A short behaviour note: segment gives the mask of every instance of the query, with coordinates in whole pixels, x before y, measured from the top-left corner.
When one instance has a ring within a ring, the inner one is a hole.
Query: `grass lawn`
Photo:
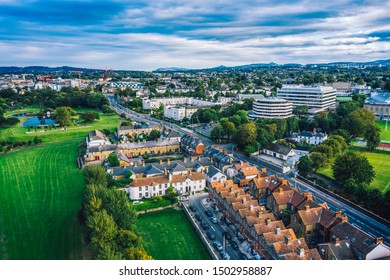
[[[372,187],[380,189],[382,191],[390,190],[390,152],[381,150],[375,150],[374,152],[370,152],[366,149],[368,148],[360,147],[353,146],[348,148],[349,150],[363,153],[374,168],[376,175],[371,185]],[[322,174],[331,178],[333,178],[331,166],[331,163],[329,163],[324,167],[319,169],[316,173]]]
[[[206,260],[211,259],[206,249],[188,220],[183,211],[179,211],[171,208],[165,210],[139,215],[137,225],[138,231],[145,244],[146,251],[156,260]]]
[[[81,228],[78,223],[77,212],[80,208],[83,197],[84,185],[82,173],[75,165],[79,140],[66,142],[35,147],[8,154],[0,157],[0,259],[82,259],[82,241]]]
[[[33,128],[29,134],[28,129],[18,124],[14,126],[5,128],[0,128],[0,141],[6,140],[15,141],[25,141],[32,140],[36,136],[43,138],[43,143],[57,142],[74,139],[78,139],[85,138],[88,132],[94,129],[100,130],[105,128],[110,129],[116,128],[118,124],[119,116],[115,114],[110,116],[104,115],[100,113],[100,119],[84,125],[74,126],[69,126],[66,131],[58,129],[47,130],[47,132],[39,131],[35,132]],[[95,110],[81,109],[76,109],[76,112],[94,111]]]
[[[390,141],[390,123],[388,123],[388,127],[386,132],[385,130],[386,124],[386,122],[380,121],[376,121],[376,123],[381,129],[381,140],[386,141]]]

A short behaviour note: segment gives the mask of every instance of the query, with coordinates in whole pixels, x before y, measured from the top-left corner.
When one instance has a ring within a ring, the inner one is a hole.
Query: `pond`
[[[40,118],[37,116],[32,116],[34,117],[29,117],[23,124],[23,126],[27,127],[30,126],[44,126],[55,125],[56,123],[53,119],[41,118]]]

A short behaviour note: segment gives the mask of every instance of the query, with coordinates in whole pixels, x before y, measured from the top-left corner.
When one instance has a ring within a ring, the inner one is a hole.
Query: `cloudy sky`
[[[312,63],[342,61],[366,61],[390,58],[390,1],[386,0],[359,1],[349,0],[307,0],[299,1],[279,0],[275,1],[263,0],[153,0],[145,1],[99,0],[95,1],[83,0],[62,1],[50,0],[0,0],[0,66],[19,66],[36,65],[59,66],[65,65],[96,68],[151,70],[161,67],[171,67],[202,68],[223,65],[230,66],[254,63]]]

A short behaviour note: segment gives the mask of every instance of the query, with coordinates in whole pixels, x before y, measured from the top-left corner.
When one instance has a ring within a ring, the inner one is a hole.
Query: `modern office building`
[[[292,111],[292,103],[286,100],[278,98],[263,98],[253,101],[253,111],[249,113],[248,117],[251,119],[264,118],[270,118],[268,119],[277,118],[288,118],[293,116]]]
[[[283,85],[283,87],[277,91],[277,97],[287,100],[291,102],[293,107],[300,106],[307,106],[309,110],[309,113],[314,113],[330,109],[336,107],[336,91],[333,87],[323,86],[314,86],[292,85]]]

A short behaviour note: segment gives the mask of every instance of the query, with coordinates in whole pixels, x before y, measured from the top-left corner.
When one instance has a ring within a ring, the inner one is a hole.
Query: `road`
[[[267,167],[267,174],[275,174],[279,177],[283,177],[289,180],[291,185],[294,186],[299,187],[302,192],[311,192],[315,197],[318,203],[326,203],[331,211],[341,210],[348,216],[349,222],[364,231],[375,237],[382,236],[385,244],[390,245],[390,227],[378,222],[370,217],[336,199],[313,187],[299,180],[294,178],[294,174],[292,172],[285,174],[278,172]],[[114,97],[109,97],[110,106],[117,111],[118,114],[124,113],[129,117],[138,122],[145,122],[162,123],[168,127],[170,127],[174,130],[184,134],[191,133],[200,138],[207,145],[216,144],[209,139],[186,128],[182,128],[174,124],[164,121],[155,119],[147,115],[145,116],[117,104]],[[255,159],[247,157],[234,151],[234,157],[239,160],[250,163],[260,168],[264,168]]]
[[[188,205],[195,206],[197,210],[196,212],[190,212],[195,222],[199,224],[200,228],[202,228],[201,223],[206,222],[210,225],[210,229],[215,233],[216,239],[211,241],[206,235],[206,231],[202,229],[202,232],[205,236],[210,245],[214,250],[217,255],[220,256],[219,252],[216,251],[213,245],[213,241],[219,241],[223,246],[225,243],[225,250],[230,257],[231,260],[240,260],[241,258],[240,254],[242,253],[246,254],[248,258],[252,258],[251,257],[247,250],[249,246],[247,242],[242,243],[235,237],[233,225],[228,226],[220,220],[223,215],[221,212],[216,213],[211,207],[213,202],[208,200],[208,194],[202,194],[191,196]],[[239,246],[239,250],[234,250],[231,246],[227,240],[224,243],[223,232],[229,232],[233,238],[232,240],[236,242]],[[213,216],[217,218],[218,222],[217,224],[212,223],[209,218],[205,213],[206,210],[210,210],[213,214]],[[194,215],[198,213],[202,216],[202,222],[195,220]]]

